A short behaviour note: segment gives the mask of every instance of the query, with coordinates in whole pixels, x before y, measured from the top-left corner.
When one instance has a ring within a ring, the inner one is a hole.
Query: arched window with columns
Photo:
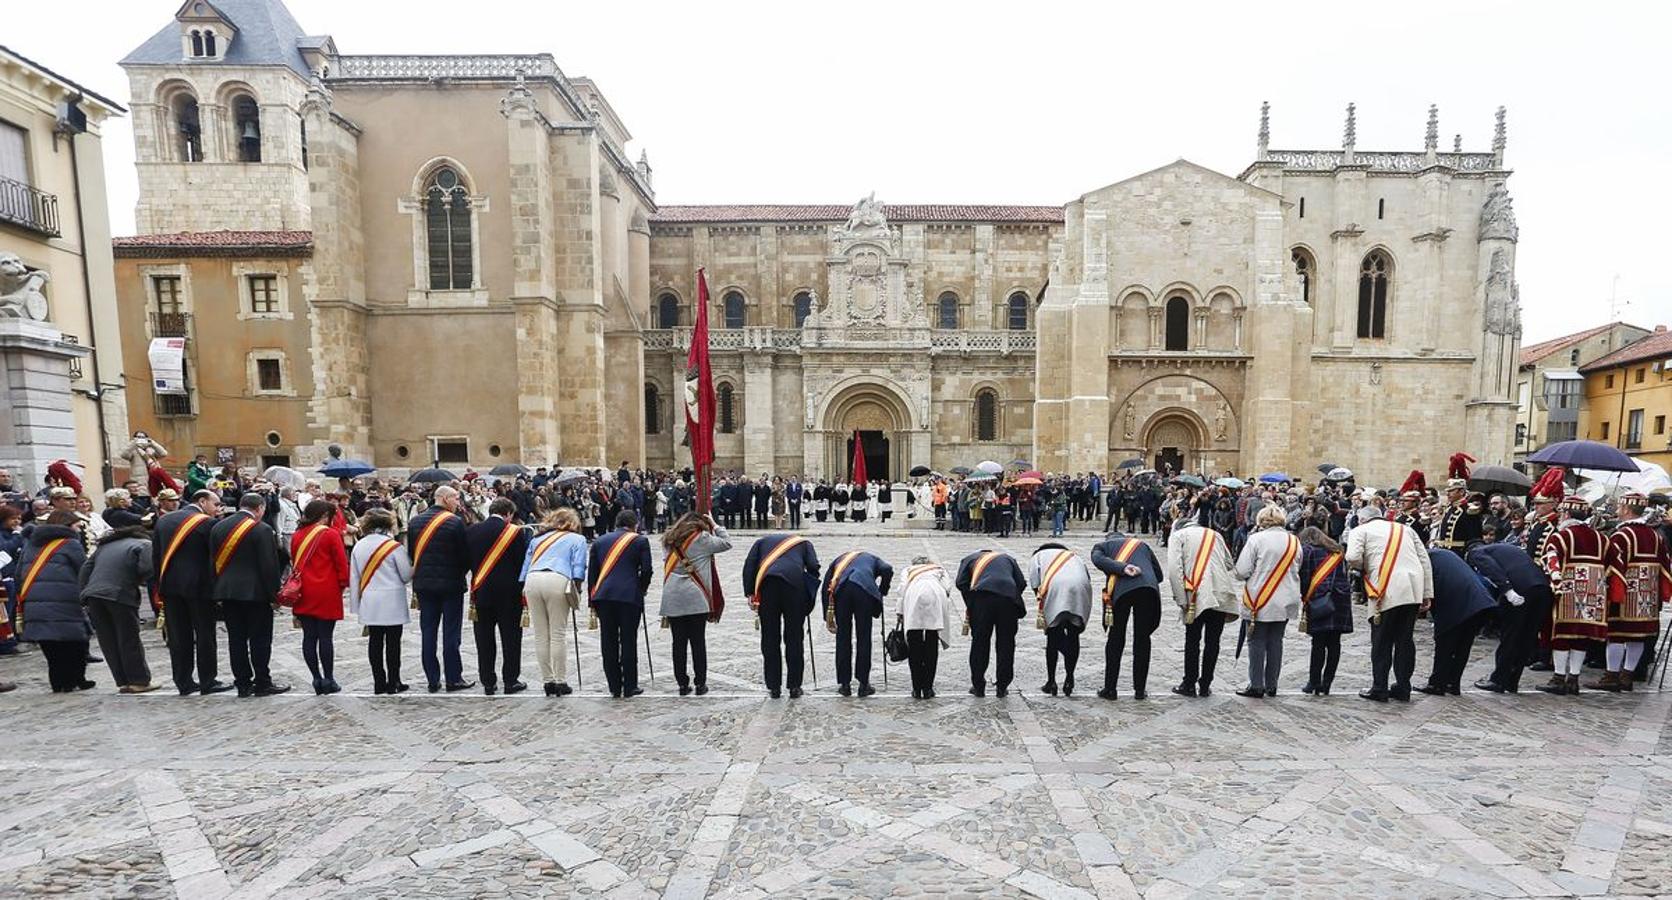
[[[1168,351],[1184,351],[1189,349],[1189,337],[1191,313],[1191,306],[1189,298],[1176,294],[1167,301],[1165,309],[1165,332],[1164,349]]]
[[[656,313],[656,328],[673,328],[678,326],[680,317],[678,297],[670,292],[664,292],[657,298]]]
[[[730,383],[722,382],[716,387],[716,420],[718,431],[725,434],[731,434],[737,431],[738,421],[734,388]]]
[[[793,321],[795,329],[803,327],[805,321],[812,313],[812,298],[809,291],[799,291],[794,296],[792,301],[793,307]]]
[[[472,288],[474,283],[473,228],[470,194],[458,172],[450,166],[442,165],[432,172],[425,185],[423,199],[430,290],[464,290]]]
[[[178,83],[164,89],[163,108],[167,110],[166,128],[174,137],[173,153],[174,161],[192,163],[205,161],[199,100],[189,87]]]
[[[1313,301],[1313,279],[1316,273],[1316,264],[1310,253],[1304,249],[1297,247],[1292,250],[1291,255],[1292,264],[1296,279],[1299,297],[1302,302],[1311,305]]]
[[[996,392],[989,388],[983,388],[977,392],[975,397],[974,436],[975,441],[997,441],[999,427],[998,414],[998,398]]]
[[[1007,301],[1007,324],[1009,329],[1021,331],[1029,329],[1029,318],[1028,313],[1029,299],[1026,293],[1018,291],[1011,294]]]
[[[726,292],[723,298],[722,305],[724,327],[730,329],[739,329],[745,327],[747,319],[747,310],[745,298],[740,291],[732,290]]]
[[[260,162],[262,158],[262,137],[259,107],[254,97],[246,93],[239,93],[232,98],[231,107],[233,115],[233,137],[236,144],[238,160],[242,162]]]
[[[937,302],[937,309],[936,328],[952,330],[959,328],[959,299],[956,293],[948,291],[940,295]]]
[[[1362,339],[1383,339],[1386,335],[1387,308],[1391,284],[1392,262],[1384,251],[1377,249],[1366,255],[1361,265],[1357,317],[1357,336]]]

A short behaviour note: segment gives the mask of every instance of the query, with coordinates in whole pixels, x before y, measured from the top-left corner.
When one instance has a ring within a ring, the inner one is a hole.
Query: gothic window
[[[246,94],[241,94],[233,99],[234,125],[237,142],[239,160],[243,162],[261,162],[261,137],[259,109],[254,99]]]
[[[1310,290],[1315,266],[1309,254],[1304,250],[1297,248],[1292,251],[1291,257],[1300,290],[1300,297],[1303,303],[1310,305],[1312,301]]]
[[[472,225],[469,195],[456,170],[443,165],[432,174],[425,188],[424,199],[430,286],[432,290],[469,290],[473,285]]]
[[[198,100],[189,93],[182,92],[175,97],[172,104],[174,124],[177,137],[177,151],[179,162],[200,162],[204,160],[203,152]]]
[[[661,401],[659,389],[653,384],[647,384],[644,389],[644,411],[645,433],[652,435],[661,434]]]
[[[716,398],[716,416],[719,432],[726,434],[735,433],[737,423],[736,418],[734,390],[730,383],[722,383],[717,387]]]
[[[959,325],[959,298],[954,292],[944,292],[938,297],[937,322],[937,327],[943,329],[957,329]]]
[[[980,441],[997,441],[998,423],[998,403],[996,393],[990,389],[983,389],[977,392],[975,400],[975,440]]]
[[[794,327],[801,328],[812,311],[812,299],[809,292],[803,291],[795,294],[793,298],[793,305]]]
[[[1188,349],[1188,338],[1190,323],[1190,302],[1185,296],[1174,296],[1167,301],[1165,312],[1165,342],[1164,346],[1167,351],[1184,351]]]
[[[677,327],[679,323],[679,314],[678,299],[673,293],[663,293],[658,297],[655,328],[670,328]]]
[[[1391,261],[1382,250],[1374,250],[1365,257],[1361,266],[1357,316],[1357,337],[1368,339],[1380,339],[1385,337],[1386,315],[1391,275]]]
[[[728,291],[723,297],[723,305],[724,327],[731,329],[743,328],[746,323],[746,304],[743,295],[737,291]]]
[[[1026,330],[1028,326],[1028,296],[1024,293],[1019,291],[1010,295],[1007,302],[1008,326],[1009,330]]]

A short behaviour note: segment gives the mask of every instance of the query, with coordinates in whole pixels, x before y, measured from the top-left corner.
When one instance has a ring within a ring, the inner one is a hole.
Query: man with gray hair
[[[460,503],[459,492],[451,486],[443,485],[435,489],[431,506],[412,520],[407,531],[408,549],[412,562],[412,586],[420,614],[421,660],[431,694],[442,690],[444,674],[447,692],[467,690],[476,684],[463,681],[460,647],[464,614],[465,579],[470,563],[464,520],[458,513]],[[437,636],[439,630],[443,660],[437,659]]]
[[[282,573],[275,532],[262,521],[267,501],[261,494],[250,492],[240,498],[238,512],[215,524],[210,534],[214,579],[213,597],[220,605],[226,621],[230,661],[239,697],[266,696],[287,692],[290,686],[273,683],[269,669],[273,624],[273,609]]]

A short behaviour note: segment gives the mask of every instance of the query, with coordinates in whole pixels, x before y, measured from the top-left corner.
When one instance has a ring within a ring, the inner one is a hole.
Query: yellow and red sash
[[[1330,554],[1322,561],[1314,572],[1305,592],[1303,603],[1309,603],[1321,586],[1339,566],[1343,559],[1343,553],[1335,552]]]
[[[257,520],[246,512],[231,531],[214,559],[214,570],[217,575],[221,574],[236,550],[250,530],[257,524]]]
[[[987,551],[975,564],[972,570],[969,585],[969,590],[973,591],[978,589],[979,579],[987,566],[1000,555],[999,551]]]
[[[413,569],[417,569],[426,548],[441,525],[454,518],[454,514],[445,510],[441,510],[426,525],[414,546],[412,555]]]
[[[206,514],[197,511],[183,521],[172,537],[159,566],[157,578],[159,593],[172,559],[184,540],[201,525],[212,518]]]
[[[559,530],[554,530],[542,536],[535,545],[532,553],[529,558],[531,564],[536,563],[564,534],[571,533]]]
[[[1244,603],[1250,612],[1250,618],[1255,618],[1271,600],[1292,567],[1300,551],[1300,542],[1294,535],[1287,535],[1287,541],[1284,553],[1256,594],[1250,594],[1246,586],[1244,588]]]
[[[390,537],[374,550],[361,572],[358,583],[358,593],[363,596],[367,589],[373,577],[381,565],[399,546],[399,542]]]
[[[517,533],[521,530],[520,526],[507,522],[478,569],[473,574],[471,588],[473,592],[479,590],[501,560],[510,543],[515,539]]]
[[[841,577],[845,570],[862,550],[850,551],[839,558],[833,566],[826,590],[827,598],[833,601],[835,589],[839,586]]]
[[[25,602],[34,582],[47,563],[70,539],[66,538],[58,538],[46,543],[19,584],[16,601],[18,631],[23,631]]]
[[[1390,526],[1390,533],[1383,557],[1374,578],[1367,573],[1364,579],[1364,588],[1369,599],[1378,601],[1383,598],[1391,582],[1392,575],[1403,543],[1405,527],[1393,522]],[[1378,611],[1381,605],[1377,603]]]
[[[1124,567],[1140,545],[1140,540],[1133,538],[1127,538],[1125,542],[1115,555],[1115,560]],[[1103,599],[1106,605],[1112,600],[1119,575],[1118,573],[1108,573],[1103,594]]]
[[[1190,570],[1185,575],[1183,583],[1188,593],[1195,594],[1198,590],[1204,578],[1218,536],[1216,532],[1211,529],[1203,529],[1204,534],[1195,556]]]
[[[759,609],[761,588],[769,568],[790,549],[805,541],[801,536],[792,535],[781,542],[771,551],[758,567],[756,577],[752,588],[750,602],[751,607]]]
[[[1072,560],[1074,555],[1071,551],[1061,550],[1047,567],[1041,578],[1040,586],[1035,593],[1042,609],[1051,585],[1056,575],[1068,562]]]
[[[690,536],[682,547],[675,549],[666,556],[664,568],[664,581],[670,578],[674,569],[682,559],[686,559],[689,549],[697,538],[703,532],[697,531]]]
[[[591,593],[595,593],[609,575],[625,551],[636,535],[630,533],[623,533],[611,547],[593,582]]]
[[[918,578],[923,575],[928,574],[940,568],[940,566],[933,564],[923,564],[915,567],[908,570],[906,576],[906,585],[908,586]]]
[[[294,556],[294,564],[300,566],[307,558],[308,553],[321,531],[330,530],[327,525],[317,524],[303,538]]]

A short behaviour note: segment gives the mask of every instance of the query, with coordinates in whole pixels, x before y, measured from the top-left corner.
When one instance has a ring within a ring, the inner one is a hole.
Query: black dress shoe
[[[496,686],[491,683],[485,683],[483,686],[483,693],[487,696],[492,696],[496,694]]]
[[[445,687],[446,692],[457,692],[467,690],[475,686],[476,682],[470,682],[448,683]]]
[[[573,693],[573,689],[565,682],[559,682],[556,686],[556,696],[567,696]]]
[[[932,699],[936,696],[934,690],[926,690],[922,692],[923,699]]]
[[[681,685],[678,689],[679,696],[687,696],[691,694],[692,688],[687,685]]]
[[[1041,692],[1050,696],[1056,696],[1058,693],[1058,685],[1053,681],[1048,681],[1040,687]]]
[[[1096,695],[1100,698],[1112,701],[1118,699],[1118,690],[1107,688],[1097,690]]]
[[[441,685],[437,683],[430,683],[428,686],[428,692],[433,694],[441,691]]]
[[[1141,700],[1147,699],[1147,692],[1142,689],[1135,689],[1133,693],[1134,699]]]
[[[202,689],[195,683],[190,683],[178,687],[179,696],[185,697],[198,692]]]
[[[374,684],[374,695],[383,695],[393,693],[393,692],[386,684]]]
[[[624,689],[623,694],[628,698],[642,695],[644,692],[643,688],[635,686],[629,689]]]
[[[1196,697],[1207,697],[1211,696],[1211,684],[1205,682],[1198,685]]]
[[[1317,687],[1315,682],[1309,679],[1300,690],[1303,695],[1314,695],[1317,691]]]
[[[874,695],[876,692],[875,688],[868,684],[862,684],[858,691],[858,696],[862,698]]]
[[[985,697],[985,686],[973,686],[969,688],[968,692],[971,696],[980,697]]]
[[[546,682],[544,685],[544,693],[548,696],[558,696],[557,683],[553,682]]]
[[[1195,698],[1197,694],[1195,686],[1187,684],[1182,684],[1171,688],[1172,692],[1181,696]]]
[[[255,692],[253,688],[245,687],[236,687],[238,698],[249,698],[255,696]]]
[[[1387,695],[1389,699],[1409,703],[1411,695],[1411,689],[1407,687],[1403,689],[1390,689]]]
[[[254,695],[260,697],[272,696],[285,693],[291,690],[290,685],[270,682],[264,684],[258,685],[254,688]]]
[[[1442,696],[1447,693],[1447,689],[1443,686],[1431,685],[1424,685],[1415,689],[1427,695],[1438,696]]]
[[[235,689],[235,685],[222,682],[218,680],[213,680],[208,683],[200,686],[199,691],[201,695],[207,695],[231,691]]]
[[[771,699],[780,699],[781,693],[779,689],[774,688],[769,690],[769,695]]]
[[[312,686],[316,695],[324,695],[325,691],[324,686],[324,680],[320,678],[312,678]]]
[[[1008,686],[1004,687],[995,687],[995,695],[1000,698],[1005,698],[1008,694]]]
[[[504,687],[504,694],[511,695],[525,691],[528,687],[527,683],[520,680],[508,683]]]
[[[328,695],[340,693],[342,689],[335,679],[326,679],[324,685],[325,689],[324,693]]]
[[[1386,691],[1379,691],[1372,689],[1364,689],[1359,692],[1358,696],[1362,699],[1370,700],[1375,702],[1386,703],[1390,697]]]
[[[802,697],[803,693],[803,689],[799,687],[795,687],[788,690],[790,700],[791,699],[798,699]]]
[[[1252,699],[1258,699],[1263,698],[1266,694],[1263,688],[1246,687],[1235,692],[1236,696]]]
[[[852,695],[852,691],[849,685],[843,685],[838,686],[838,694],[845,697]]]
[[[695,695],[702,696],[708,694],[708,688],[706,684],[697,684],[694,689]]]
[[[1554,668],[1551,662],[1540,660],[1526,667],[1533,671],[1545,672],[1552,671]]]
[[[1072,695],[1075,685],[1075,680],[1071,676],[1064,679],[1062,686],[1062,695],[1066,697]]]
[[[1460,696],[1461,693],[1460,684],[1453,683],[1455,684],[1448,685],[1446,689],[1446,693],[1453,696]]]
[[[389,690],[390,694],[403,693],[409,690],[410,686],[405,683],[399,683]]]

